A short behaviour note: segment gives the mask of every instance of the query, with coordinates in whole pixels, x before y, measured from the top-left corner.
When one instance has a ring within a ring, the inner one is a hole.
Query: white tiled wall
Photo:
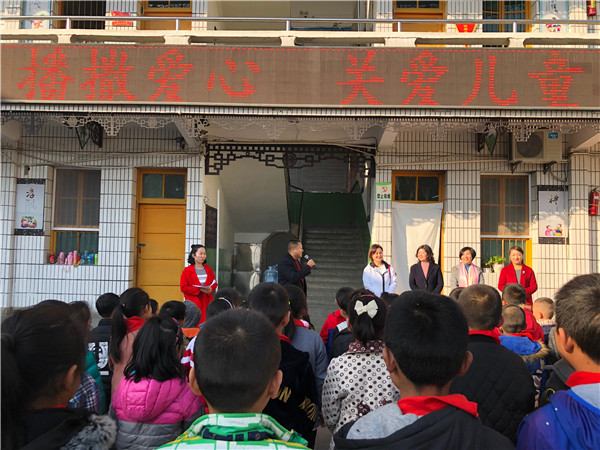
[[[36,136],[24,136],[20,143],[22,152],[3,150],[1,178],[2,183],[2,210],[0,234],[0,284],[1,307],[21,307],[35,304],[45,299],[56,298],[66,301],[83,300],[93,305],[98,295],[107,292],[120,293],[132,286],[134,275],[137,167],[188,168],[188,201],[186,237],[186,248],[181,248],[182,256],[197,237],[202,235],[203,204],[202,200],[202,158],[198,152],[182,155],[175,139],[180,134],[171,126],[161,129],[143,129],[136,125],[126,125],[114,139],[105,137],[103,148],[99,149],[90,141],[82,151],[74,130],[49,121]],[[62,167],[101,168],[101,185],[98,266],[63,266],[47,264],[50,241],[54,176],[55,168]],[[16,178],[46,178],[44,236],[13,236],[16,183]],[[31,169],[26,173],[25,166]]]
[[[515,175],[528,174],[530,179],[530,235],[532,239],[532,264],[540,288],[533,298],[544,296],[552,297],[558,288],[574,276],[599,270],[599,216],[588,216],[588,196],[592,187],[600,187],[600,156],[596,149],[594,154],[573,155],[567,164],[556,164],[544,175],[542,165],[522,164],[517,167]],[[474,135],[466,132],[450,132],[440,140],[435,140],[425,131],[410,130],[399,132],[394,149],[378,153],[376,182],[392,182],[392,170],[443,171],[445,176],[442,255],[444,279],[449,280],[451,267],[458,263],[458,252],[465,245],[480,249],[480,175],[485,174],[511,174],[508,162],[508,135],[501,136],[492,158],[486,148],[478,154]],[[569,244],[538,244],[537,235],[537,185],[563,185],[566,178],[568,187]],[[375,202],[373,218],[372,241],[380,243],[387,253],[384,258],[391,261],[392,235],[390,202]],[[497,286],[497,274],[485,274],[487,284]],[[481,266],[479,255],[474,262]]]

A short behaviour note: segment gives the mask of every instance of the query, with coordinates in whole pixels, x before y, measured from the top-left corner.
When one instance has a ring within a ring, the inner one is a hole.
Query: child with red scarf
[[[387,404],[371,412],[353,423],[346,424],[334,437],[335,449],[446,448],[466,448],[511,449],[513,445],[508,438],[482,424],[478,417],[477,404],[469,401],[462,394],[449,394],[450,385],[454,377],[464,374],[468,369],[472,360],[472,354],[467,351],[468,341],[468,326],[464,315],[457,304],[449,298],[431,294],[425,291],[404,292],[390,307],[385,326],[385,344],[383,356],[393,382],[400,392],[401,399],[396,403]]]
[[[561,288],[555,296],[556,336],[557,345],[560,355],[576,370],[565,383],[572,389],[556,392],[550,399],[550,403],[525,417],[520,424],[517,449],[556,448],[567,449],[600,448],[600,360],[600,273],[577,276]]]
[[[119,299],[119,303],[113,314],[111,329],[111,334],[109,350],[109,365],[112,369],[111,388],[111,396],[115,392],[123,377],[125,367],[130,361],[132,354],[133,342],[139,330],[143,325],[152,315],[150,299],[147,293],[143,290],[139,288],[131,288],[123,292]]]

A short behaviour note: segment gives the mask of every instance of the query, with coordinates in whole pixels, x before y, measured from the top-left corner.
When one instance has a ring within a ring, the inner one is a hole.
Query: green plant
[[[489,260],[484,264],[489,267],[490,267],[494,265],[495,264],[504,264],[506,259],[501,256],[496,255],[489,258]]]

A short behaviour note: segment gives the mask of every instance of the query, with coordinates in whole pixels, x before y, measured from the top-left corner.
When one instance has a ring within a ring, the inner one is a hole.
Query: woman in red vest
[[[180,287],[185,299],[195,304],[199,309],[201,313],[200,323],[204,322],[206,318],[206,308],[212,299],[212,293],[217,289],[218,285],[213,272],[211,268],[205,264],[206,256],[206,248],[202,245],[192,245],[188,260],[189,266],[184,269],[181,275],[180,282]]]

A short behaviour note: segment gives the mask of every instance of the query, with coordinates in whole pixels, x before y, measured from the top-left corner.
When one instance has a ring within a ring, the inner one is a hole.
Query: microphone
[[[309,255],[305,254],[303,257],[303,259],[306,259],[304,260],[309,261],[311,259]],[[315,269],[316,267],[316,263],[312,268]]]

